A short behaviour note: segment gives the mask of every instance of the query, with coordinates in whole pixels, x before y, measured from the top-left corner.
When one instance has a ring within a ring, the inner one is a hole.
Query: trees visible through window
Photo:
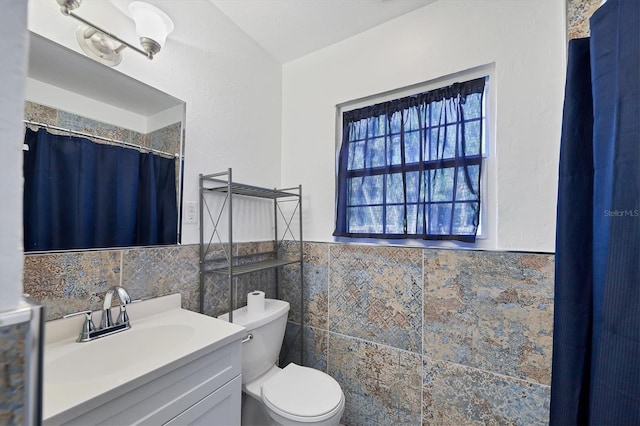
[[[338,192],[335,236],[367,238],[382,238],[475,241],[480,219],[480,181],[483,156],[485,77],[349,111],[343,113],[343,129],[338,168]]]

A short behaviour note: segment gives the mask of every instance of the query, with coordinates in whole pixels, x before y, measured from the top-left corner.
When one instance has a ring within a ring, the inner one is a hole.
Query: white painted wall
[[[23,289],[22,282],[23,263],[22,256],[22,156],[23,127],[20,122],[23,116],[24,88],[27,65],[28,40],[26,28],[27,6],[23,0],[9,0],[2,3],[3,10],[0,14],[0,50],[4,58],[0,62],[0,148],[2,153],[0,157],[0,312],[12,310],[19,306]]]
[[[495,194],[496,236],[479,244],[486,249],[554,251],[558,160],[565,68],[565,5],[563,0],[520,0],[516,1],[440,0],[352,38],[283,65],[282,183],[303,184],[305,215],[305,240],[331,241],[334,227],[336,105],[352,100],[430,80],[482,65],[495,63],[495,76],[491,82],[491,90],[496,102],[497,120],[495,135],[497,167],[496,182],[489,182]]]
[[[198,174],[218,172],[232,167],[236,179],[241,182],[270,187],[278,186],[280,181],[281,102],[281,65],[269,55],[225,16],[209,1],[185,0],[149,0],[170,15],[175,24],[175,30],[169,37],[161,52],[151,61],[139,54],[125,49],[122,63],[115,69],[186,102],[186,137],[184,201],[198,201]],[[29,29],[68,48],[80,52],[75,39],[75,32],[78,22],[61,14],[54,0],[31,0],[29,7]],[[115,0],[95,2],[83,2],[77,13],[134,44],[138,44],[133,22],[124,14],[128,1]],[[236,223],[234,239],[240,241],[270,238],[271,228],[253,218],[271,213],[272,209],[265,210],[260,203],[246,206],[247,211]],[[198,225],[184,224],[183,229],[183,243],[195,243],[199,242]]]
[[[564,1],[519,0],[515,1],[441,0],[343,42],[281,66],[208,1],[184,0],[153,1],[174,19],[176,29],[161,52],[152,62],[129,50],[117,70],[187,102],[186,129],[185,202],[198,200],[198,173],[209,173],[233,167],[236,180],[266,187],[303,184],[305,216],[305,240],[331,241],[334,223],[335,129],[335,106],[348,101],[434,79],[481,65],[496,63],[491,85],[497,108],[496,149],[497,168],[492,186],[497,233],[479,246],[490,249],[554,251],[558,151],[565,66]],[[54,1],[30,0],[29,29],[78,52],[75,37],[76,21],[60,14]],[[135,43],[133,25],[124,12],[128,1],[114,0],[107,2],[84,2],[78,13],[97,22],[109,22],[109,30]],[[238,241],[270,237],[267,221],[256,221],[267,209],[249,204],[236,224]],[[183,243],[195,243],[198,239],[198,226],[184,225]]]

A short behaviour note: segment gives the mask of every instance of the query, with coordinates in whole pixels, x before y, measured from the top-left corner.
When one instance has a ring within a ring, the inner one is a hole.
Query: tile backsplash
[[[89,309],[98,310],[102,308],[102,300],[107,289],[114,285],[123,285],[128,291],[132,299],[143,299],[175,293],[182,293],[182,308],[198,311],[198,299],[199,253],[197,245],[180,246],[96,250],[72,252],[29,254],[24,256],[24,291],[38,303],[45,306],[46,320],[58,319],[66,314]]]
[[[69,313],[85,310],[101,310],[105,291],[115,284],[125,287],[133,300],[152,298],[180,292],[182,299],[182,308],[198,312],[200,308],[199,281],[199,245],[175,245],[152,247],[134,247],[119,249],[40,253],[33,253],[24,255],[24,291],[33,299],[46,308],[46,320],[58,319]],[[228,311],[228,278],[223,275],[207,275],[205,280],[204,313],[211,316],[218,316]],[[234,306],[239,307],[246,305],[246,294],[253,290],[263,290],[271,298],[276,297],[274,271],[240,276],[233,281],[234,289],[237,296]],[[233,248],[236,253],[248,254],[271,250],[272,242],[236,243]],[[223,256],[221,246],[214,252],[215,256]]]

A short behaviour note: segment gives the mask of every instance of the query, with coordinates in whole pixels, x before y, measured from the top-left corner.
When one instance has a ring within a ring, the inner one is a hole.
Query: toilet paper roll
[[[265,293],[262,291],[254,291],[247,294],[247,312],[249,316],[257,316],[262,315],[264,311],[265,301]]]

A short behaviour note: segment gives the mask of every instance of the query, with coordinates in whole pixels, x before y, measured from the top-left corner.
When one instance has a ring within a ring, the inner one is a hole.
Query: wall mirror
[[[25,133],[43,131],[58,135],[87,139],[98,144],[119,146],[144,153],[151,153],[171,159],[175,169],[175,185],[177,212],[174,241],[180,243],[181,229],[182,183],[181,179],[184,162],[184,140],[185,102],[93,60],[30,31],[30,46],[25,108]],[[92,249],[147,245],[155,244],[101,245],[46,248],[39,248],[33,245],[28,245],[25,237],[25,252]],[[86,209],[86,205],[68,206],[69,211]],[[25,201],[29,195],[29,187],[25,186]],[[25,156],[30,155],[29,147],[25,145]],[[29,225],[25,219],[25,234]]]

